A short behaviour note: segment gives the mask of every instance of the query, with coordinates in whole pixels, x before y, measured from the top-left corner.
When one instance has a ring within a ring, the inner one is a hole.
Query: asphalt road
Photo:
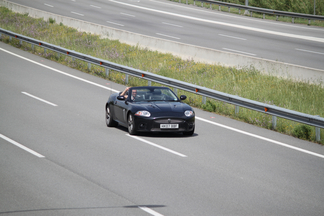
[[[106,128],[104,116],[104,105],[111,92],[122,90],[126,87],[63,66],[4,44],[0,42],[0,203],[0,215],[168,215],[296,215],[323,215],[324,183],[324,148],[318,145],[196,109],[196,131],[193,137],[184,137],[180,134],[128,136],[127,130],[121,127]]]
[[[42,0],[35,0],[31,1],[21,0],[9,0],[17,3],[42,10],[111,27],[141,34],[194,45],[266,59],[278,61],[320,69],[324,69],[323,55],[324,57],[324,29],[318,27],[279,22],[267,20],[263,20],[200,8],[163,0],[124,0],[120,1],[110,0],[58,0],[54,1]]]

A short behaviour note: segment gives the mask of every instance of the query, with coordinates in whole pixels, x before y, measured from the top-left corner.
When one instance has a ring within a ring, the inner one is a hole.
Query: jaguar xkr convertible
[[[144,86],[146,87],[135,87],[129,88],[127,92],[123,95],[121,93],[115,93],[110,96],[105,106],[106,118],[106,125],[109,127],[113,127],[119,125],[127,127],[130,135],[136,134],[139,132],[182,132],[183,134],[188,136],[193,135],[195,128],[195,112],[190,106],[182,102],[186,97],[185,95],[181,95],[179,99],[175,93],[171,89],[164,87]]]

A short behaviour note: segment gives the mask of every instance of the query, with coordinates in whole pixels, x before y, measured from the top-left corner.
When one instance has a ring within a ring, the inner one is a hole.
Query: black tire
[[[106,123],[107,127],[113,127],[117,126],[117,122],[113,120],[113,119],[111,115],[110,108],[108,105],[106,108]]]
[[[188,136],[192,136],[194,133],[195,129],[194,127],[192,131],[189,131],[183,132],[183,135]]]
[[[134,118],[132,114],[130,113],[129,112],[127,120],[128,124],[128,131],[130,135],[134,135],[136,134],[135,125]]]

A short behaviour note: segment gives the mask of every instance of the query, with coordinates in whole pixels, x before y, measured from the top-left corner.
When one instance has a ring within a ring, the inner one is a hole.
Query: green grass
[[[182,60],[170,54],[164,54],[121,43],[116,40],[102,39],[98,36],[78,31],[57,23],[52,19],[45,21],[41,19],[34,19],[24,15],[13,13],[4,7],[0,7],[0,27],[14,32],[86,54],[120,64],[198,85],[261,102],[313,115],[324,116],[324,90],[320,84],[313,84],[285,79],[264,75],[252,67],[240,69],[199,63],[191,60]],[[195,107],[200,108],[265,128],[271,129],[271,116],[243,108],[236,115],[232,105],[209,99],[203,105],[201,96],[189,92],[178,91],[179,95],[184,93],[188,96],[187,103]],[[3,35],[1,40],[22,49],[91,74],[105,78],[105,69],[98,66],[92,66],[89,72],[87,68],[87,63],[78,60],[74,61],[66,55],[58,55],[50,51],[45,54],[43,49],[36,46],[33,50],[30,44],[24,43],[20,44],[18,40],[13,38],[10,42],[8,37]],[[298,123],[278,118],[276,131],[290,135],[297,134],[296,130],[302,126]],[[125,74],[111,71],[109,79],[115,82],[125,83]],[[147,81],[130,76],[128,84],[132,86],[147,85]],[[305,139],[315,141],[315,128],[311,126]],[[321,130],[321,139],[320,143],[324,144],[324,130]]]
[[[314,5],[314,0],[249,0],[249,6],[270,9],[275,10],[292,12],[296,13],[311,14],[313,15]],[[316,15],[324,16],[324,1],[320,1],[316,0]],[[305,19],[299,18],[295,18],[293,23],[299,24],[303,24],[308,25],[309,21]],[[310,25],[324,27],[324,21],[315,20],[311,20]],[[225,0],[222,2],[227,2],[229,3],[245,5],[245,0]],[[234,8],[230,8],[230,12],[235,14],[239,14],[243,16],[248,16],[244,14],[244,10],[239,11],[239,9]],[[292,22],[292,17],[287,17],[279,16],[277,21],[286,22]],[[197,0],[196,1],[192,0],[187,0],[189,5],[195,5],[202,8],[202,3]],[[277,20],[277,15],[265,14],[265,19],[273,20]],[[263,19],[263,14],[253,12],[251,17],[259,18]],[[229,8],[221,5],[221,11],[225,12],[229,12]],[[212,10],[219,10],[219,6],[215,4],[212,4]],[[210,4],[204,2],[203,7],[208,9],[210,8]],[[180,3],[186,4],[186,0],[181,0]],[[179,2],[179,0],[168,0],[174,2]]]

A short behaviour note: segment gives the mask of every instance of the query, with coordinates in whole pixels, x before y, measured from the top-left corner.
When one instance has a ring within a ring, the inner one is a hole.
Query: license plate
[[[179,128],[179,124],[160,124],[160,128],[163,129],[175,129]]]

